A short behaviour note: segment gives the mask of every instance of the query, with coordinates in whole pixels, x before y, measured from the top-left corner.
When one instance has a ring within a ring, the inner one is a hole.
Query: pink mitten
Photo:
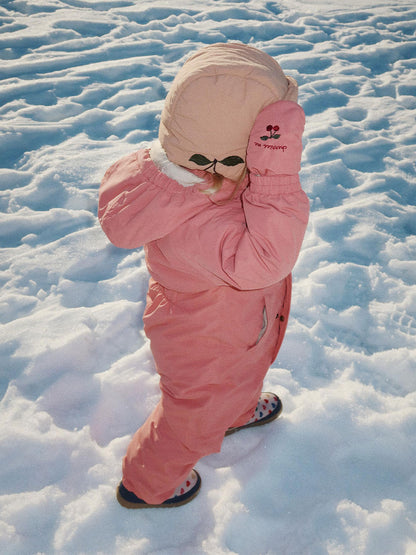
[[[262,176],[285,175],[293,175],[299,173],[302,148],[302,135],[305,123],[305,115],[303,109],[294,101],[281,100],[269,105],[260,112],[256,119],[250,135],[247,150],[247,167],[251,173]]]

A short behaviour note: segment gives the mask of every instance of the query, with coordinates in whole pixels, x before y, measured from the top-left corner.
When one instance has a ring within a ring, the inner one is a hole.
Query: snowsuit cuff
[[[277,194],[294,193],[301,190],[301,186],[299,176],[298,174],[292,175],[263,176],[251,174],[250,177],[250,188],[253,193],[259,193],[275,195]]]

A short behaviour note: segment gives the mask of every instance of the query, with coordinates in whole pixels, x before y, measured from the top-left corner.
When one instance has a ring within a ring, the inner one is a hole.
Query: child
[[[260,393],[264,376],[277,355],[286,328],[291,294],[291,272],[299,253],[308,219],[309,203],[298,181],[305,113],[297,104],[297,86],[294,80],[285,76],[276,61],[265,53],[242,44],[227,43],[208,46],[190,57],[176,76],[166,100],[160,122],[159,139],[151,147],[124,157],[107,171],[100,188],[99,217],[103,230],[115,246],[132,249],[144,245],[147,264],[151,277],[143,321],[160,378],[161,399],[151,415],[132,438],[123,462],[123,477],[116,494],[120,504],[127,508],[178,506],[191,500],[199,491],[201,480],[193,466],[201,457],[220,450],[224,436],[239,429],[269,422],[279,415],[282,405],[276,394]]]

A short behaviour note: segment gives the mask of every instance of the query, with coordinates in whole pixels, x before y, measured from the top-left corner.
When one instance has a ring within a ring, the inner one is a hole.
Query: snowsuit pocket
[[[264,335],[267,329],[268,323],[268,321],[266,308],[264,305],[263,312],[263,324],[256,342],[255,345],[256,345],[259,343],[261,339]]]

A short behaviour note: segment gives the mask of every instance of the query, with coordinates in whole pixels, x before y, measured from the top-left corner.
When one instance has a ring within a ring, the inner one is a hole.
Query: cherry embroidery
[[[267,125],[266,129],[269,133],[269,135],[264,135],[259,138],[264,141],[265,141],[269,139],[279,139],[281,135],[276,132],[280,129],[278,125]]]

